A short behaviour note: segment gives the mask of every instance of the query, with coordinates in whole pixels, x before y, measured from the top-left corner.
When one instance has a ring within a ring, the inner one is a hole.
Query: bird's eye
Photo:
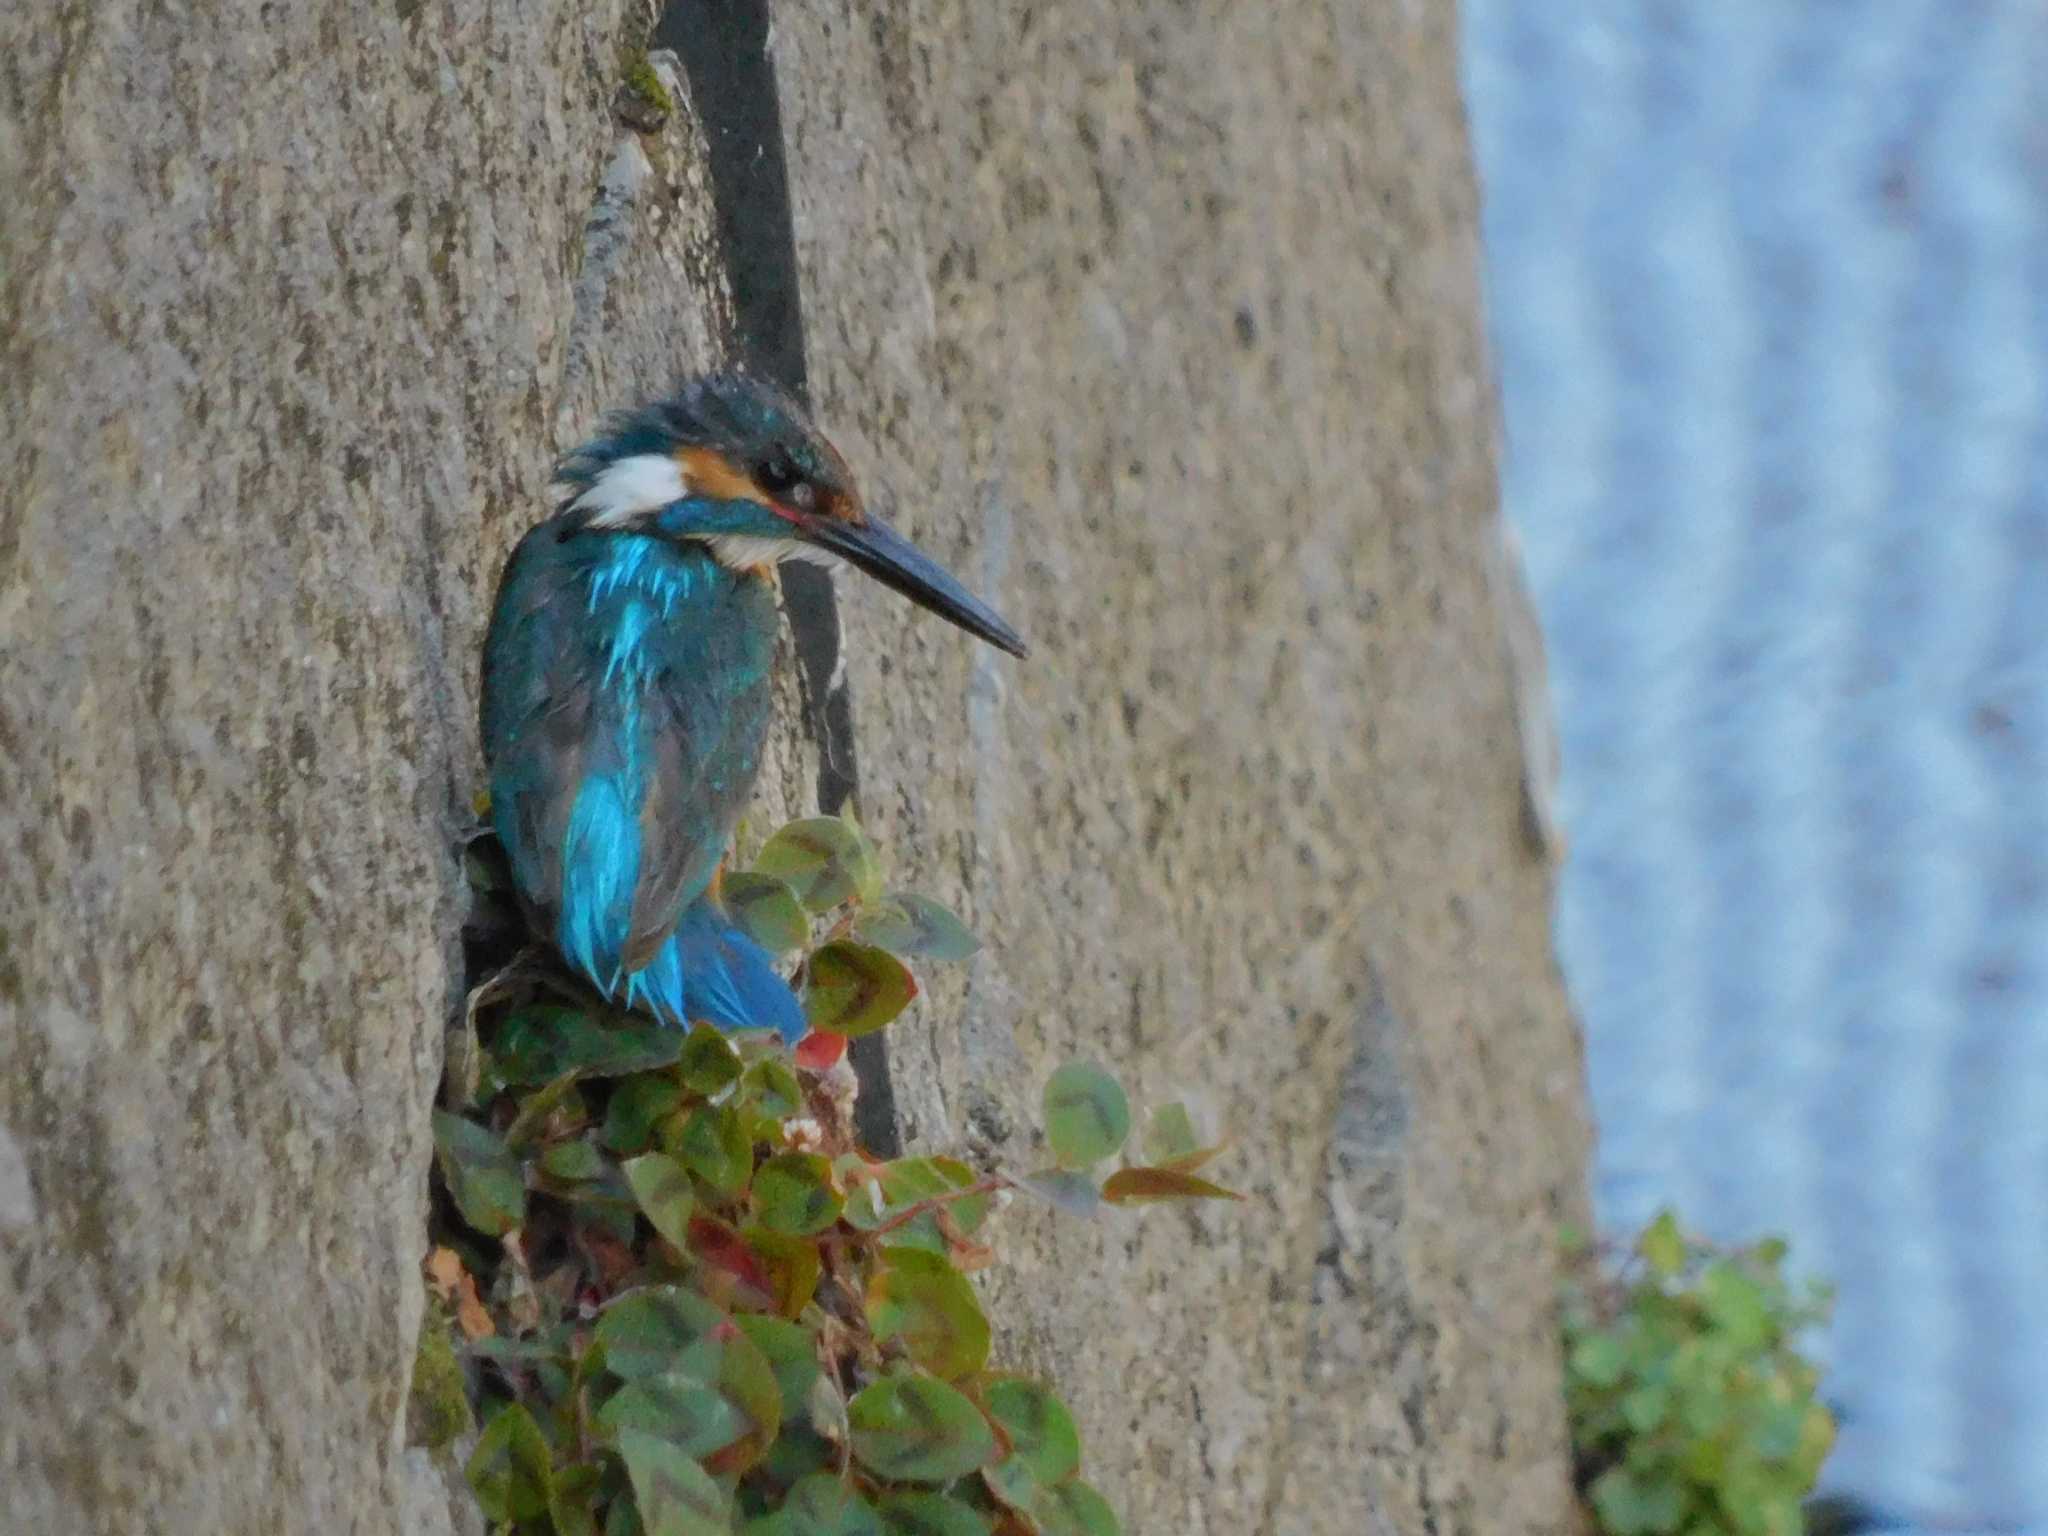
[[[801,481],[802,477],[793,459],[785,449],[778,447],[769,452],[757,467],[756,478],[763,489],[775,496],[783,496]]]

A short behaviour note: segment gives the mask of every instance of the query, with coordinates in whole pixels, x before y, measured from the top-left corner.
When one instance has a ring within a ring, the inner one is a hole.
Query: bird
[[[865,506],[846,461],[786,392],[749,373],[692,376],[667,395],[613,416],[555,465],[554,512],[520,539],[501,574],[482,651],[480,721],[492,826],[506,851],[514,887],[531,928],[609,1000],[672,1025],[773,1030],[792,1043],[808,1033],[802,1009],[771,955],[738,927],[720,900],[720,875],[737,823],[753,792],[771,719],[771,668],[778,633],[778,562],[804,559],[859,570],[981,639],[1021,659],[1028,646],[1006,621]]]

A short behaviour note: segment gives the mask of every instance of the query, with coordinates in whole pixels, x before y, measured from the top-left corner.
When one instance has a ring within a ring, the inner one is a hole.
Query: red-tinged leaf
[[[785,1318],[795,1318],[815,1295],[822,1276],[822,1263],[816,1241],[752,1226],[741,1234],[762,1263],[770,1279],[773,1291],[772,1311]]]
[[[707,1267],[706,1291],[723,1290],[728,1304],[752,1310],[776,1310],[779,1296],[773,1276],[760,1256],[735,1229],[713,1218],[697,1215],[690,1220],[690,1247],[694,1255]]]
[[[915,1248],[884,1249],[884,1265],[871,1277],[866,1298],[867,1315],[877,1343],[899,1341],[912,1360],[944,1379],[960,1381],[978,1374],[987,1363],[992,1333],[971,1284],[944,1257]]]
[[[596,1271],[600,1285],[608,1293],[618,1291],[639,1268],[639,1260],[632,1247],[616,1233],[596,1221],[586,1221],[579,1224],[576,1230],[578,1244]]]
[[[898,1017],[918,995],[917,981],[899,959],[879,947],[840,940],[821,946],[806,962],[803,1001],[806,1017],[813,1029],[856,1038],[879,1030]]]
[[[1118,1170],[1105,1180],[1102,1190],[1103,1198],[1113,1203],[1128,1204],[1175,1200],[1208,1199],[1243,1200],[1243,1195],[1188,1173],[1166,1168],[1131,1167]]]
[[[836,1065],[845,1055],[849,1042],[847,1036],[814,1030],[796,1045],[793,1054],[796,1065],[807,1070],[822,1072]]]

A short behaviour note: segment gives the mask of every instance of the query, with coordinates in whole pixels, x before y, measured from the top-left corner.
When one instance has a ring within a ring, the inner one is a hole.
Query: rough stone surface
[[[1136,1531],[1326,1533],[1557,1529],[1567,1501],[1550,1292],[1554,1222],[1578,1209],[1585,1133],[1577,1043],[1550,957],[1546,857],[1525,838],[1512,616],[1499,610],[1493,405],[1477,312],[1475,193],[1455,90],[1455,21],[1448,5],[1067,3],[1015,8],[926,0],[783,11],[777,30],[813,367],[823,410],[896,517],[977,582],[1038,646],[1021,665],[972,647],[881,593],[845,583],[866,815],[991,937],[964,987],[940,981],[921,1022],[892,1033],[899,1095],[918,1141],[1031,1159],[1038,1084],[1060,1058],[1083,1051],[1121,1069],[1148,1101],[1192,1093],[1242,1149],[1229,1169],[1251,1204],[1088,1225],[1022,1218],[989,1285],[1012,1351],[1074,1386],[1094,1467]]]
[[[1248,1206],[1078,1226],[1015,1212],[991,1286],[1014,1358],[1059,1372],[1130,1530],[1538,1529],[1563,1510],[1547,1233],[1577,1199],[1582,1133],[1576,1048],[1549,963],[1544,863],[1519,838],[1517,716],[1487,574],[1493,421],[1476,334],[1472,201],[1444,5],[1325,8],[1290,0],[1268,7],[782,5],[775,19],[813,362],[824,412],[882,504],[1005,606],[1041,648],[1013,667],[879,592],[849,584],[866,813],[919,880],[951,892],[991,938],[987,953],[901,1033],[896,1079],[916,1140],[1028,1159],[1036,1083],[1077,1049],[1116,1063],[1147,1099],[1190,1091],[1236,1138]],[[498,561],[540,507],[545,466],[598,412],[724,353],[730,321],[687,95],[658,135],[631,135],[612,118],[621,49],[650,19],[630,0],[64,3],[0,17],[0,822],[0,1477],[10,1528],[172,1533],[474,1530],[447,1466],[403,1444],[432,1100],[464,896],[448,847],[471,814],[475,650]],[[803,806],[816,767],[793,726],[780,742],[760,821]]]

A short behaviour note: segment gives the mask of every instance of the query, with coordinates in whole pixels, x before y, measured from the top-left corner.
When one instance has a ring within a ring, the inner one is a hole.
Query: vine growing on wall
[[[990,1323],[969,1275],[993,1262],[993,1209],[1014,1191],[1077,1213],[1160,1200],[1237,1198],[1200,1172],[1219,1149],[1203,1145],[1182,1105],[1154,1109],[1131,1155],[1132,1109],[1115,1077],[1090,1062],[1059,1068],[1042,1094],[1050,1166],[1026,1171],[978,1169],[946,1156],[873,1157],[854,1142],[846,1041],[888,1026],[918,994],[912,965],[964,960],[977,943],[951,911],[926,897],[886,888],[878,851],[853,822],[831,816],[784,826],[722,890],[729,909],[771,951],[792,957],[812,1034],[791,1055],[771,1038],[668,1029],[615,1011],[545,961],[515,960],[474,996],[435,1123],[434,1229],[425,1274],[436,1301],[414,1377],[414,1438],[441,1447],[480,1427],[465,1470],[493,1530],[508,1536],[1109,1536],[1120,1528],[1109,1504],[1083,1477],[1076,1423],[1050,1384],[996,1365]],[[469,851],[480,947],[517,930],[496,845],[482,838]]]

